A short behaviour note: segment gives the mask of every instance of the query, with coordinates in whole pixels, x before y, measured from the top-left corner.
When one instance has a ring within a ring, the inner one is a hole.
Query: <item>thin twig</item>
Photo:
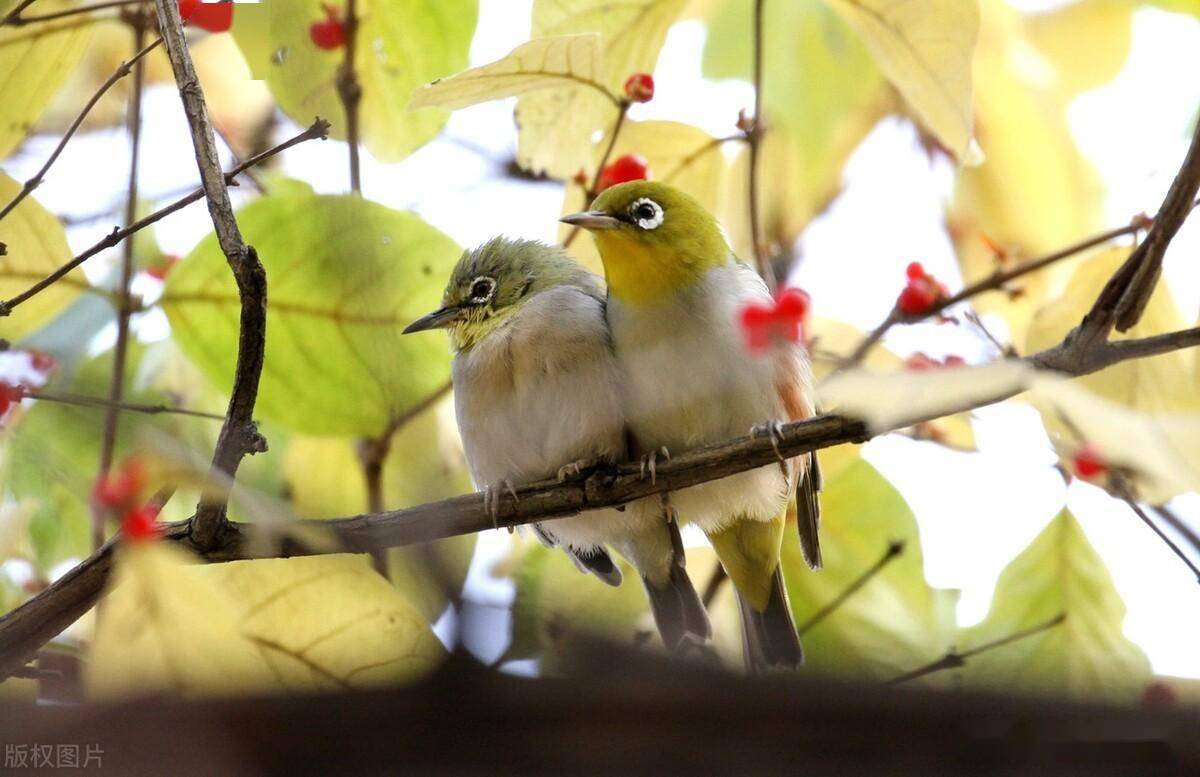
[[[119,417],[118,406],[123,396],[128,352],[129,330],[132,308],[130,286],[134,272],[134,242],[129,240],[123,244],[120,277],[118,286],[117,329],[108,393],[109,404],[106,408],[102,427],[98,481],[108,477],[115,454]],[[134,66],[134,79],[128,106],[128,133],[130,140],[130,163],[125,208],[125,221],[130,224],[136,217],[138,202],[138,182],[142,124],[141,109],[144,84],[144,63],[139,57]],[[92,551],[98,550],[104,541],[105,513],[96,504],[92,510]],[[143,50],[148,20],[145,15],[136,14],[130,17],[130,24],[133,28],[135,53]]]
[[[234,146],[231,138],[227,132],[218,124],[214,124],[214,130],[228,150],[231,159],[235,165],[241,164],[242,160]],[[263,182],[254,169],[247,169],[245,172],[246,177],[253,185],[259,193],[266,194],[267,190]]]
[[[207,113],[204,95],[190,56],[177,2],[173,0],[156,0],[159,21],[183,107],[187,117],[198,169],[217,239],[237,284],[241,306],[237,361],[228,409],[213,454],[210,478],[212,482],[233,483],[240,462],[245,455],[266,450],[266,441],[258,432],[253,416],[265,354],[267,291],[266,273],[255,251],[242,238],[228,194],[226,176],[222,173],[213,129]],[[228,491],[224,488],[204,490],[189,528],[193,539],[202,549],[215,545],[227,524]]]
[[[356,0],[347,0],[344,16],[342,22],[345,37],[344,56],[337,75],[337,91],[346,116],[347,139],[349,155],[349,167],[351,191],[355,194],[361,194],[361,170],[359,152],[359,106],[362,95],[362,91],[355,68],[355,61],[359,22]]]
[[[761,139],[764,131],[763,114],[763,21],[765,0],[755,0],[753,20],[753,54],[754,60],[753,83],[755,98],[754,114],[751,125],[746,133],[749,150],[748,210],[751,242],[756,268],[771,289],[777,285],[773,269],[764,257],[760,224],[758,174]]]
[[[620,131],[623,125],[631,103],[627,100],[621,99],[617,101],[618,113],[612,129],[609,135],[606,147],[593,173],[590,184],[585,192],[585,206],[591,203],[598,194],[601,176],[614,148]],[[563,248],[569,247],[581,230],[576,225],[568,233],[563,242]]]
[[[905,542],[900,540],[890,542],[881,557],[842,591],[797,628],[797,634],[801,637],[843,605],[849,598],[885,568],[889,564],[904,553],[905,547]]]
[[[961,652],[951,651],[941,658],[927,665],[900,675],[888,681],[887,685],[898,685],[943,670],[963,667],[968,659],[988,651],[1002,647],[1049,630],[1063,623],[1067,618],[1066,612],[1060,614],[1044,622]]]
[[[104,250],[113,247],[130,236],[181,209],[204,198],[204,189],[199,189],[123,228],[116,228],[103,239],[21,293],[9,300],[0,303],[0,317],[10,315],[12,310],[68,274],[88,259]],[[232,184],[237,176],[246,170],[295,145],[313,139],[325,139],[328,135],[329,123],[318,117],[312,125],[292,138],[248,159],[225,174],[225,183]]]
[[[18,4],[11,9],[0,21],[0,27],[8,25],[14,25],[15,20],[19,19],[22,12],[37,0],[21,0]]]
[[[25,391],[23,395],[32,399],[87,408],[106,408],[113,407],[118,410],[150,415],[163,414],[171,414],[216,420],[224,420],[224,415],[164,405],[155,405],[122,401],[114,402],[105,398],[67,393],[50,393],[34,391]]]
[[[88,101],[69,127],[49,157],[36,174],[24,183],[21,190],[0,211],[0,220],[4,219],[15,207],[41,184],[46,174],[65,148],[69,141],[95,105],[111,87],[131,72],[133,66],[138,63],[147,54],[163,42],[160,38],[141,49],[128,61],[122,63],[97,90]]]
[[[91,5],[79,6],[39,15],[25,16],[19,12],[30,3],[25,3],[22,9],[17,9],[15,17],[11,12],[0,25],[6,24],[17,27],[33,23],[55,20],[68,17],[87,14],[95,11],[134,5],[148,4],[151,0],[107,0]]]
[[[1166,505],[1152,505],[1151,509],[1178,533],[1185,538],[1195,551],[1200,552],[1200,536]]]
[[[706,584],[701,599],[702,603],[706,609],[710,608],[725,581],[728,580],[728,575],[722,565],[718,563],[715,567]]]
[[[1200,582],[1200,569],[1188,556],[1149,516],[1136,501],[1122,478],[1118,476],[1113,478],[1114,489],[1119,497],[1134,513],[1189,569],[1198,582]]]

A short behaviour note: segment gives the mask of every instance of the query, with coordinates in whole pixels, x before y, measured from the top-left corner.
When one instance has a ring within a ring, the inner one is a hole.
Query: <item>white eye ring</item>
[[[481,304],[486,302],[491,299],[495,291],[496,285],[495,280],[487,276],[478,276],[472,282],[470,291],[474,292],[476,286],[482,281],[487,287],[487,291],[481,294],[475,294],[470,298],[469,302],[477,304]]]
[[[637,225],[644,229],[653,230],[660,226],[664,220],[664,213],[662,207],[656,202],[648,198],[640,198],[631,204],[629,212]]]

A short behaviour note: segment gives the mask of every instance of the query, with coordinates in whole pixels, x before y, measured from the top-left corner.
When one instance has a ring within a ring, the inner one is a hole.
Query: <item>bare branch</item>
[[[6,301],[0,302],[0,317],[8,315],[18,306],[61,279],[88,259],[103,251],[115,246],[130,236],[204,197],[204,189],[197,190],[123,228],[116,228],[103,239],[18,295]],[[245,161],[225,174],[225,182],[232,185],[237,176],[246,170],[300,143],[314,139],[326,139],[330,123],[318,117],[311,126],[289,139]]]
[[[801,637],[844,604],[849,598],[884,569],[890,563],[903,554],[905,547],[905,541],[894,541],[889,543],[882,556],[842,591],[797,628],[797,634]]]
[[[24,396],[34,399],[80,407],[99,408],[114,407],[121,411],[133,412],[150,415],[163,414],[172,414],[216,420],[225,420],[223,415],[164,405],[154,405],[121,401],[115,402],[104,398],[68,393],[49,393],[33,391],[25,391]]]
[[[940,671],[948,669],[961,668],[969,658],[999,648],[1044,632],[1061,624],[1066,620],[1066,612],[1060,614],[1042,623],[978,646],[969,650],[960,652],[951,650],[946,655],[934,662],[896,677],[889,681],[888,685],[898,685]]]
[[[599,193],[599,186],[601,177],[611,155],[630,106],[629,101],[624,99],[617,100],[618,114],[608,138],[608,143],[595,169],[590,183],[585,193],[585,207],[591,203]],[[563,241],[563,248],[568,248],[582,230],[579,226],[573,226]]]
[[[133,66],[138,63],[147,54],[163,42],[160,38],[141,49],[126,62],[122,62],[109,78],[99,87],[73,121],[47,160],[34,176],[27,180],[20,191],[0,211],[0,220],[4,219],[15,207],[41,184],[46,174],[65,148],[69,141],[95,105],[111,87],[131,72]]]
[[[266,273],[254,249],[245,243],[238,227],[228,193],[226,177],[221,171],[214,131],[208,116],[203,93],[189,53],[178,4],[173,0],[156,0],[159,22],[189,126],[202,185],[218,241],[236,281],[241,302],[238,352],[231,398],[213,455],[212,464],[213,482],[232,482],[244,455],[266,450],[266,440],[258,433],[253,416],[265,353],[267,289]],[[209,489],[202,495],[191,523],[191,537],[198,546],[206,548],[215,544],[228,521],[226,515],[228,494],[222,489],[218,494]]]
[[[361,171],[359,141],[359,106],[362,95],[362,89],[358,79],[355,67],[359,21],[357,10],[357,0],[347,0],[344,17],[342,23],[345,38],[344,57],[337,74],[337,91],[346,116],[347,137],[351,191],[355,194],[361,195]]]
[[[0,26],[6,25],[18,27],[38,22],[50,21],[75,16],[84,15],[96,11],[135,5],[149,4],[150,0],[109,0],[89,5],[78,6],[44,14],[27,16],[22,14],[22,10],[30,5],[35,0],[29,0],[8,14],[4,20],[0,22]]]
[[[774,289],[776,282],[773,269],[764,257],[760,225],[758,173],[761,140],[763,133],[763,21],[765,0],[755,0],[753,19],[753,84],[755,96],[755,111],[751,125],[746,133],[749,150],[748,211],[751,243],[756,268],[770,288]]]
[[[113,352],[113,364],[109,382],[108,401],[103,421],[97,480],[108,477],[115,453],[119,420],[118,406],[123,396],[127,361],[130,321],[132,313],[132,302],[130,287],[134,271],[133,240],[123,243],[120,277],[118,285],[117,334]],[[134,68],[134,82],[129,99],[127,120],[130,143],[130,161],[125,208],[125,221],[130,224],[136,217],[138,198],[138,182],[142,126],[141,117],[142,96],[144,84],[144,63],[138,58]],[[104,541],[104,511],[93,505],[92,514],[92,551],[97,551]],[[133,29],[135,51],[142,52],[149,18],[139,13],[130,17],[130,24]]]

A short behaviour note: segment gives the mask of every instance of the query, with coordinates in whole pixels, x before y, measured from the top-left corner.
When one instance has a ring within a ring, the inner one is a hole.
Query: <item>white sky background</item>
[[[893,436],[868,443],[865,455],[901,490],[919,519],[928,580],[934,586],[961,589],[960,622],[965,625],[984,617],[998,573],[1065,504],[1072,509],[1108,565],[1129,610],[1125,632],[1147,652],[1157,673],[1200,676],[1200,588],[1182,563],[1122,505],[1086,483],[1067,487],[1052,466],[1055,458],[1033,409],[1012,404],[977,412],[978,454],[963,454]],[[908,124],[891,119],[879,126],[856,152],[845,170],[846,191],[801,239],[802,265],[794,281],[813,293],[815,313],[869,329],[883,317],[899,292],[905,263],[916,259],[953,286],[961,281],[941,220],[954,178],[948,164],[930,164]],[[1111,84],[1078,97],[1069,114],[1078,144],[1107,182],[1109,223],[1122,224],[1139,211],[1155,212],[1187,148],[1186,130],[1200,103],[1200,79],[1181,78],[1180,73],[1200,73],[1200,21],[1146,9],[1135,14],[1132,52],[1124,71]],[[478,106],[455,113],[446,129],[447,138],[433,142],[399,165],[380,165],[364,153],[364,195],[394,207],[411,208],[466,247],[499,233],[553,241],[563,196],[560,184],[516,182],[495,177],[516,143],[510,101]],[[633,107],[633,118],[667,118],[695,124],[716,135],[730,134],[739,109],[752,105],[752,90],[743,82],[710,83],[699,76],[705,29],[696,22],[672,28],[655,74],[659,90],[652,104]],[[122,198],[129,154],[122,129],[75,138],[35,195],[53,213],[88,214]],[[141,187],[146,196],[164,195],[197,180],[185,125],[174,88],[156,87],[146,95]],[[480,21],[470,57],[473,65],[497,59],[529,36],[529,0],[481,0]],[[329,141],[302,145],[284,155],[284,169],[327,193],[348,190],[345,144]],[[1193,218],[1181,231],[1166,259],[1166,276],[1186,318],[1195,318],[1200,299],[1200,218]],[[977,361],[992,355],[978,339],[953,327],[920,326],[894,330],[885,342],[899,352],[958,353]],[[506,603],[512,590],[489,579],[487,569],[507,549],[507,535],[485,534],[468,583],[468,596],[486,602]],[[211,227],[206,210],[196,205],[160,224],[159,237],[165,250],[185,255]],[[39,137],[3,166],[18,181],[32,175],[58,139]],[[484,658],[498,654],[505,631],[502,612],[487,609],[487,626],[468,638]],[[69,230],[72,247],[80,251],[112,228],[110,219]],[[1192,494],[1174,505],[1195,526],[1200,526],[1200,498]],[[144,337],[163,336],[165,319],[154,313],[139,325]],[[1052,0],[1013,2],[1031,10],[1057,4]],[[88,271],[100,275],[106,266],[97,259]],[[297,129],[282,127],[280,138]]]

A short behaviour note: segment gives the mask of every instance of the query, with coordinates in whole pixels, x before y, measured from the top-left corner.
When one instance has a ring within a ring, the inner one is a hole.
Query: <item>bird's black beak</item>
[[[424,316],[414,321],[403,330],[402,334],[407,334],[445,327],[458,320],[461,309],[457,307],[443,307]]]
[[[620,220],[601,211],[586,211],[565,216],[560,219],[561,222],[589,230],[600,230],[613,229],[622,224]]]

